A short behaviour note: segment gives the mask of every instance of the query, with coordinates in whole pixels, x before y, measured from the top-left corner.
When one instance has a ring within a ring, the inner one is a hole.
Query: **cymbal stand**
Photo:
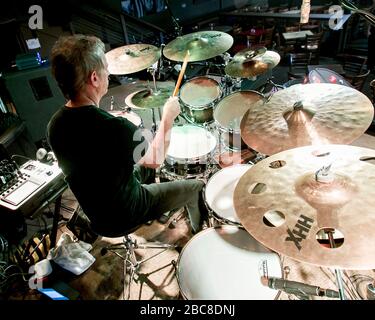
[[[266,89],[267,85],[271,85],[271,89],[270,89],[269,93],[273,93],[282,89],[284,89],[285,88],[281,85],[274,83],[272,79],[275,77],[272,77],[267,79],[265,84],[259,89],[259,92],[264,94]]]
[[[342,278],[343,279],[341,270],[337,269],[334,269],[337,283],[340,300],[346,300],[344,287]],[[336,248],[336,246],[333,235],[334,231],[335,230],[331,229],[325,231],[329,238],[329,240],[331,248]]]
[[[153,80],[153,84],[154,88],[152,89],[150,89],[152,95],[158,95],[162,91],[158,90],[156,83],[156,68],[155,68],[151,66],[147,70],[152,76]],[[152,116],[152,126],[151,131],[152,129],[153,134],[155,134],[157,129],[157,125],[155,115],[155,108],[151,108]]]

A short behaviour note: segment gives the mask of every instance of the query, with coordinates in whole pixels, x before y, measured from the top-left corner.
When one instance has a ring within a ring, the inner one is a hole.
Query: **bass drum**
[[[259,243],[242,228],[235,226],[224,225],[219,227],[206,229],[193,237],[185,246],[181,252],[176,268],[177,278],[181,293],[184,298],[190,300],[273,300],[277,298],[279,292],[261,284],[261,276],[266,276],[282,278],[282,270],[280,258],[276,253],[272,252]]]

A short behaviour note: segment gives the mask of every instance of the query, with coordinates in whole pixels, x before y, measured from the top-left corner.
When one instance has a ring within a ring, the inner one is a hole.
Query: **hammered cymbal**
[[[110,74],[119,75],[123,75],[137,72],[145,69],[157,62],[161,55],[161,50],[153,45],[145,44],[132,44],[113,49],[105,54],[107,61]]]
[[[340,85],[323,83],[324,84],[298,84],[277,92],[272,96],[268,102],[262,101],[255,103],[243,117],[241,123],[241,136],[244,142],[251,148],[263,154],[270,155],[289,149],[301,146],[325,144],[349,144],[363,134],[371,124],[374,113],[374,109],[370,100],[362,93],[352,88]]]
[[[159,108],[163,107],[168,98],[171,97],[174,89],[174,85],[173,87],[160,88],[156,91],[148,89],[141,90],[133,93],[127,96],[125,100],[125,104],[131,108],[148,109]]]
[[[375,159],[375,150],[353,146],[337,145],[317,146],[310,146],[284,151],[269,157],[257,163],[242,176],[235,189],[233,199],[236,213],[245,229],[256,239],[270,249],[299,261],[321,266],[357,270],[375,269],[375,234],[373,230],[375,223],[375,165],[365,160]],[[335,249],[320,242],[322,230],[336,230],[340,242]],[[317,173],[321,167],[332,167],[322,174]],[[273,216],[279,217],[273,220]]]
[[[163,51],[164,56],[170,60],[183,62],[187,52],[189,51],[189,57],[188,62],[200,61],[212,58],[227,51],[233,44],[233,37],[226,33],[218,31],[202,31],[193,33],[178,37],[166,45]]]
[[[246,54],[246,50],[236,57],[235,55],[233,60],[229,62],[225,68],[225,73],[231,77],[248,78],[254,77],[262,74],[275,67],[280,61],[280,55],[273,51],[267,51],[263,54],[249,60]]]

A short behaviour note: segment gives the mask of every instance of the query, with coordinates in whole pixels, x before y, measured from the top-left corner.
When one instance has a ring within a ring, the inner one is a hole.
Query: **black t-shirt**
[[[116,117],[94,106],[85,106],[77,108],[69,108],[64,106],[54,114],[48,125],[47,134],[49,143],[54,153],[70,187],[84,211],[93,224],[94,229],[115,232],[134,227],[140,216],[147,211],[151,198],[146,189],[142,188],[140,183],[133,174],[133,167],[135,163],[133,157],[133,151],[142,141],[134,141],[133,137],[137,127],[125,118]]]

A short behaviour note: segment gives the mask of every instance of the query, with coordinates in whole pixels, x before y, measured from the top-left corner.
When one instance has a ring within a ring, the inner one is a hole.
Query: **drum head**
[[[139,116],[135,113],[131,111],[108,111],[110,114],[116,117],[121,117],[125,118],[129,121],[133,123],[134,125],[138,127],[142,124],[142,120],[140,116]]]
[[[206,185],[205,190],[205,199],[207,204],[214,212],[219,218],[222,218],[234,223],[240,223],[238,218],[234,209],[233,198],[234,190],[239,180],[246,171],[253,166],[249,164],[239,164],[222,169],[216,173],[211,177]]]
[[[216,139],[214,135],[210,132],[204,128],[192,125],[185,125],[181,126],[176,126],[172,128],[170,144],[167,153],[167,155],[173,158],[180,159],[189,159],[201,157],[209,154],[215,149],[216,145]]]
[[[265,276],[265,269],[270,277],[282,277],[281,263],[278,255],[272,252],[260,244],[243,229],[235,226],[222,226],[217,228],[209,228],[195,235],[186,245],[181,252],[177,266],[177,277],[182,295],[189,300],[201,299],[214,300],[234,299],[243,300],[274,300],[279,292],[261,284],[261,276]]]
[[[220,127],[228,129],[236,132],[240,132],[240,124],[243,116],[257,101],[261,100],[263,96],[259,93],[254,91],[240,91],[231,94],[222,99],[215,108],[213,116],[215,120],[219,125]]]
[[[187,105],[194,107],[203,107],[213,103],[216,99],[220,98],[221,92],[220,86],[217,81],[211,78],[205,77],[197,77],[190,80],[183,85],[180,90],[180,97],[181,101]]]

